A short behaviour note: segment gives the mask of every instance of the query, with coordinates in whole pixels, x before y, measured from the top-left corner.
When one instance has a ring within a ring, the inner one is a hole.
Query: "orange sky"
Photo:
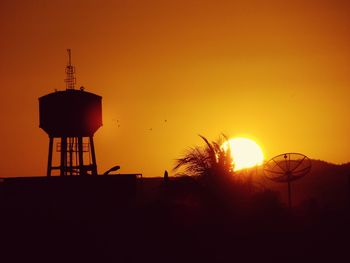
[[[267,158],[288,151],[302,152],[310,157],[338,163],[350,161],[350,125],[348,120],[350,89],[350,3],[344,0],[250,1],[217,0],[197,1],[180,0],[174,1],[96,1],[32,1],[2,0],[0,4],[0,55],[1,96],[0,115],[2,125],[0,154],[1,176],[45,175],[49,137],[38,127],[38,98],[57,89],[65,89],[64,70],[66,63],[66,49],[71,48],[79,86],[83,85],[89,91],[103,96],[103,127],[95,134],[98,168],[100,173],[118,163],[122,168],[120,172],[141,172],[146,176],[161,176],[165,169],[171,170],[175,158],[179,157],[187,147],[202,144],[199,133],[213,140],[222,132],[231,136],[247,136],[254,139],[262,146]]]

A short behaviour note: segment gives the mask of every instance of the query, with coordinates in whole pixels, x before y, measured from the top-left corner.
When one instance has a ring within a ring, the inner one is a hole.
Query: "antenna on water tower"
[[[71,60],[71,49],[67,49],[68,57],[68,63],[66,67],[66,78],[65,80],[66,84],[66,88],[67,90],[71,89],[75,89],[76,80],[75,75],[75,67],[72,65]]]

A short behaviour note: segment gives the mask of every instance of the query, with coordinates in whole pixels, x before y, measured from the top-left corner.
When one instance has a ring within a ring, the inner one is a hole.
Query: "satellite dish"
[[[291,209],[291,182],[299,179],[303,177],[310,171],[311,167],[311,160],[306,156],[302,154],[298,153],[285,153],[276,156],[265,163],[263,170],[265,176],[269,179],[276,182],[283,183],[288,183],[288,200],[289,206]]]

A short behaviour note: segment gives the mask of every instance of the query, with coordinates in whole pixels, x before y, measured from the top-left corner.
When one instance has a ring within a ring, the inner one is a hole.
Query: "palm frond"
[[[224,142],[223,138],[228,138],[223,134],[217,141],[209,142],[203,135],[199,135],[206,145],[205,147],[199,147],[189,148],[183,157],[179,158],[175,160],[175,166],[172,170],[178,170],[182,167],[185,174],[192,176],[201,176],[212,175],[227,174],[231,174],[233,170],[232,165],[232,159],[231,155],[230,150],[223,149],[222,145]]]

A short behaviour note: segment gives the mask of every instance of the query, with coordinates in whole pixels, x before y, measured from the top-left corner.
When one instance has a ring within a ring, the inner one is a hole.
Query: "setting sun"
[[[244,138],[233,138],[224,143],[222,147],[226,150],[230,147],[232,157],[235,171],[255,166],[255,165],[259,165],[263,164],[264,156],[260,146],[257,143],[250,139]]]

